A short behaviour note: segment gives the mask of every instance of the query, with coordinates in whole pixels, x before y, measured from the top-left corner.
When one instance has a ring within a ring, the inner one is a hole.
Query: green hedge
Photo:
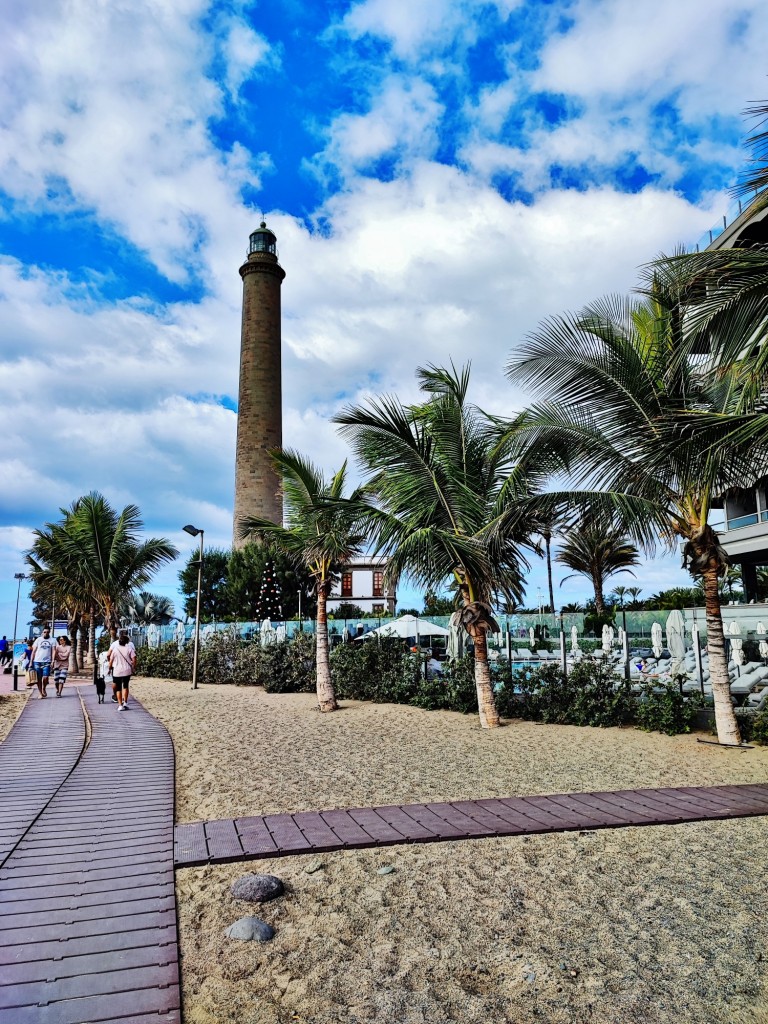
[[[497,703],[502,716],[552,723],[602,727],[622,725],[632,720],[633,701],[630,694],[622,687],[616,688],[616,679],[611,668],[603,662],[585,660],[575,664],[566,677],[558,664],[543,665],[539,668],[514,671],[500,686],[497,693]]]

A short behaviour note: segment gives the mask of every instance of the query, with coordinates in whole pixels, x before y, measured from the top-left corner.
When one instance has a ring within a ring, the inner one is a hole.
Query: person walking
[[[118,711],[128,710],[129,685],[131,676],[135,670],[136,658],[136,651],[125,630],[121,630],[118,639],[110,645],[108,661],[113,678],[113,691],[118,703]]]
[[[47,687],[50,674],[53,654],[54,643],[50,635],[50,629],[46,625],[41,636],[37,637],[33,644],[31,654],[31,662],[32,668],[36,675],[37,684],[40,695],[39,699],[44,699],[47,695]]]
[[[13,658],[9,648],[9,643],[6,636],[4,634],[1,640],[0,638],[0,665],[4,665]]]
[[[57,697],[61,697],[68,673],[70,656],[72,648],[68,636],[59,636],[57,643],[53,650],[53,672],[56,694]]]

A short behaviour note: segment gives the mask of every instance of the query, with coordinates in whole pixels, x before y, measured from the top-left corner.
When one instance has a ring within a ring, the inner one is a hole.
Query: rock
[[[393,866],[387,865],[377,870],[377,875],[386,875],[391,873],[395,870]]]
[[[280,879],[271,875],[252,874],[241,877],[234,882],[231,887],[231,892],[234,898],[245,901],[263,903],[281,896],[284,892],[284,885]]]
[[[323,868],[323,863],[319,860],[314,860],[309,863],[305,869],[305,872],[310,874],[314,873]]]
[[[274,937],[275,932],[270,926],[258,918],[250,916],[239,920],[226,929],[225,934],[228,938],[247,941],[267,942]]]

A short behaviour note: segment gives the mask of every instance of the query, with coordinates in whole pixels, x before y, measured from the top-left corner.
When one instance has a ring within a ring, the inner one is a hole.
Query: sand
[[[7,694],[0,694],[0,741],[2,741],[13,726],[24,705],[26,698],[26,691],[19,691],[19,692]]]
[[[285,858],[177,872],[185,1019],[190,1024],[354,1024],[371,1021],[415,1024],[532,1022],[768,1024],[768,993],[763,985],[768,947],[764,860],[768,817],[720,822],[447,843]],[[640,786],[764,782],[768,776],[768,748],[734,752],[697,743],[695,736],[669,737],[626,729],[598,730],[515,722],[484,733],[473,716],[347,701],[340,712],[322,717],[310,695],[269,695],[258,689],[206,686],[194,692],[184,683],[140,679],[133,692],[167,725],[177,755],[177,820],[363,805]],[[230,897],[230,882],[251,871],[276,873],[286,883],[286,896],[256,909]],[[229,941],[222,933],[234,920],[253,912],[276,928],[276,939],[266,944]]]

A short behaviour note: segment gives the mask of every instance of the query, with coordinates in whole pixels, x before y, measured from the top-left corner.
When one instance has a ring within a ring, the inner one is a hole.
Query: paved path
[[[58,789],[53,775],[48,782],[48,799],[42,810],[36,805],[27,815],[25,830],[0,870],[0,1023],[5,1024],[77,1024],[116,1021],[134,1024],[179,1024],[181,1016],[173,860],[174,761],[171,741],[164,727],[132,700],[132,709],[119,714],[113,703],[98,705],[93,686],[66,687],[63,698],[31,699],[0,750],[4,778],[16,779],[25,792],[30,760],[41,766],[61,760]],[[81,739],[85,708],[92,732],[82,756],[50,747],[50,737],[72,733],[79,714]],[[22,801],[10,801],[17,807],[16,830],[23,828]]]
[[[346,849],[579,830],[665,824],[764,815],[768,814],[768,785],[741,785],[737,786],[690,787],[582,793],[349,809],[228,819],[177,825],[175,831],[175,863],[180,867]]]

